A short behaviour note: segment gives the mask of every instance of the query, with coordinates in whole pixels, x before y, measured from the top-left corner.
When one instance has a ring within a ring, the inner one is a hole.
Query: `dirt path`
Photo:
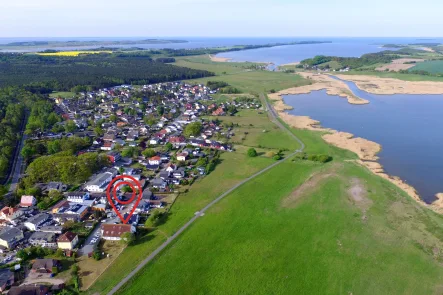
[[[338,170],[343,166],[338,164],[333,164],[332,166],[324,171],[317,172],[313,174],[305,181],[294,191],[288,196],[281,201],[281,206],[285,208],[290,208],[295,207],[302,198],[310,193],[312,193],[319,188],[320,184],[329,179],[333,177],[338,177]]]
[[[363,216],[362,215],[362,220],[365,221],[367,220],[367,214],[366,216],[367,211],[372,205],[373,204],[372,200],[367,197],[367,190],[365,186],[362,181],[358,178],[352,178],[350,181],[351,186],[348,190],[348,192],[349,198],[352,204],[359,208],[362,212]]]

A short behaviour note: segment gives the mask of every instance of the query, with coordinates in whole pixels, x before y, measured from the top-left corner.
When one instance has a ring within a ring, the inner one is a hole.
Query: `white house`
[[[105,172],[98,175],[87,183],[85,187],[86,190],[90,192],[102,192],[106,191],[107,186],[111,181],[113,177],[112,173],[108,172]]]
[[[149,158],[148,163],[151,165],[160,165],[161,161],[161,157],[157,156],[156,156]]]

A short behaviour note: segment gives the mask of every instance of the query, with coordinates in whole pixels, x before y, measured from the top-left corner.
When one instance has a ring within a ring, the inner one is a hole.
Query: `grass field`
[[[333,162],[323,166],[306,162],[288,161],[241,187],[208,212],[188,231],[134,279],[118,294],[434,294],[441,292],[443,232],[443,219],[418,205],[397,188],[361,167],[349,162]]]
[[[48,95],[50,96],[48,97],[52,98],[56,98],[60,97],[65,98],[71,98],[75,96],[75,93],[73,92],[54,92]]]
[[[410,69],[410,71],[415,71],[413,70],[422,71],[426,71],[432,73],[443,73],[443,60],[435,60],[433,61],[427,61],[416,64],[415,66]]]
[[[207,56],[201,56],[184,59],[181,59],[176,62],[176,65],[215,72],[218,76],[205,78],[189,81],[193,83],[205,83],[208,81],[223,81],[247,93],[253,93],[268,92],[272,89],[277,91],[293,87],[310,84],[308,80],[304,79],[298,75],[294,74],[279,72],[274,72],[262,70],[252,70],[245,68],[247,65],[251,65],[251,63],[233,63],[229,62],[223,63],[210,61]]]

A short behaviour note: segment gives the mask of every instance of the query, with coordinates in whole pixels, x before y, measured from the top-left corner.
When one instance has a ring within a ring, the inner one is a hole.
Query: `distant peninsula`
[[[143,40],[124,40],[114,41],[110,40],[104,41],[78,41],[74,40],[70,41],[29,41],[13,42],[1,45],[0,44],[0,49],[12,49],[44,47],[46,48],[65,47],[79,47],[102,46],[125,45],[148,44],[161,44],[184,43],[189,42],[185,40],[178,40],[156,39],[145,39]]]

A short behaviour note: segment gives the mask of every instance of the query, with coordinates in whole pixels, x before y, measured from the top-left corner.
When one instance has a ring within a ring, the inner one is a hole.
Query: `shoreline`
[[[280,95],[303,94],[308,94],[313,91],[326,90],[327,94],[332,95],[336,95],[341,97],[346,98],[349,103],[359,105],[364,104],[368,104],[369,101],[361,98],[353,94],[351,90],[345,82],[333,78],[329,75],[325,74],[302,72],[297,73],[304,78],[308,80],[314,82],[310,84],[303,86],[290,88],[285,90],[283,90],[271,95]]]
[[[342,95],[337,94],[338,89],[330,85],[326,88],[323,81],[320,86],[314,86],[316,83],[309,85],[287,89],[272,94],[268,94],[269,99],[274,103],[273,106],[283,121],[293,128],[310,130],[313,131],[326,132],[321,137],[326,142],[334,146],[354,152],[358,156],[359,160],[350,160],[357,164],[366,168],[372,173],[387,180],[402,190],[418,203],[438,213],[443,214],[443,193],[438,193],[435,195],[436,199],[433,203],[429,204],[422,200],[416,189],[397,176],[388,175],[384,170],[383,166],[377,161],[380,158],[376,155],[381,151],[382,147],[380,144],[360,137],[355,137],[352,133],[342,132],[329,128],[322,127],[320,121],[315,120],[307,116],[294,116],[285,111],[294,109],[283,101],[283,95],[300,94],[305,94],[316,90],[327,89],[327,94],[332,95],[338,95],[348,99],[348,103],[355,104],[365,104],[364,102],[356,101],[345,93]],[[299,73],[304,77],[313,76],[311,73]],[[433,83],[440,83],[441,93],[443,93],[443,83],[437,82]],[[348,75],[340,75],[339,78],[346,79]],[[410,82],[401,81],[405,84]],[[357,85],[360,89],[365,90],[360,87]]]

